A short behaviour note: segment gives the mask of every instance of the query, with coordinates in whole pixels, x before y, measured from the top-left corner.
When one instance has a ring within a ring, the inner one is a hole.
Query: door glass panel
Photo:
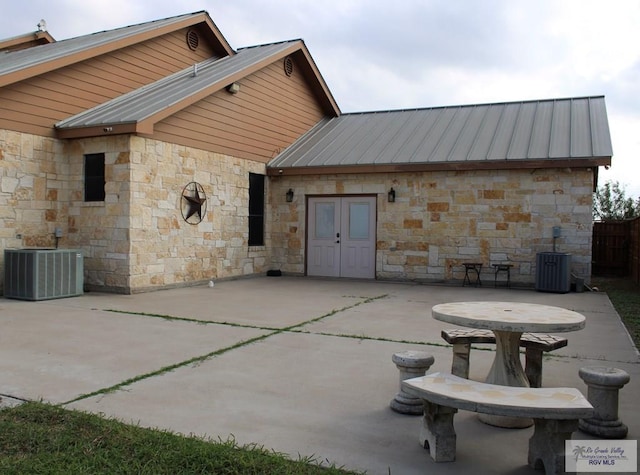
[[[349,239],[369,239],[369,203],[350,203],[349,210]]]
[[[335,203],[317,203],[315,209],[315,238],[323,239],[324,238],[333,238],[335,235]]]

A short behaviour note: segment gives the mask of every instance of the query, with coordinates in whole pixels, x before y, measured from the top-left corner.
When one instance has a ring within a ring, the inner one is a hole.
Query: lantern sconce
[[[389,190],[388,195],[388,202],[392,203],[395,202],[396,193],[393,187]]]
[[[290,188],[286,193],[286,202],[291,203],[293,200],[294,195],[294,191]]]

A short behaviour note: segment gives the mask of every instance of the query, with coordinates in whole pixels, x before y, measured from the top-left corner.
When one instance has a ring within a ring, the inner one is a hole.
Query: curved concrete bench
[[[456,450],[456,435],[452,419],[459,409],[494,415],[533,418],[535,426],[534,434],[529,441],[528,464],[535,469],[545,468],[547,474],[562,473],[565,467],[565,442],[578,427],[578,420],[593,415],[593,408],[587,399],[575,388],[528,388],[493,385],[470,380],[446,373],[435,373],[403,381],[402,386],[405,392],[423,400],[424,408],[423,426],[420,435],[420,444],[429,450],[434,462],[449,462],[455,460]]]
[[[452,374],[468,379],[469,372],[471,344],[495,344],[495,335],[491,330],[475,329],[449,329],[441,331],[441,337],[448,343],[453,344]],[[525,348],[525,372],[531,387],[541,387],[542,377],[542,354],[566,346],[568,339],[547,334],[535,333],[523,333],[520,340],[520,346]]]

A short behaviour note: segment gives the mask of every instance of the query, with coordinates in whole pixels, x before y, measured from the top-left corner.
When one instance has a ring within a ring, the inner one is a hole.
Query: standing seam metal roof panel
[[[468,161],[475,161],[486,160],[495,134],[495,131],[500,120],[501,110],[490,105],[477,106],[482,109],[484,113],[482,121],[468,156]]]
[[[589,110],[589,104],[587,100],[581,99],[572,100],[571,115],[571,129],[570,140],[571,138],[570,153],[570,157],[579,157],[592,156],[592,144],[588,132],[591,128]]]
[[[425,133],[430,130],[434,123],[434,115],[422,114],[419,111],[413,110],[397,114],[404,119],[398,132],[386,145],[384,151],[376,159],[375,163],[389,163],[389,157],[392,156],[391,163],[402,163],[409,159],[405,157],[411,157],[416,148],[422,141]],[[385,143],[385,137],[381,136],[377,138],[381,143]]]
[[[551,132],[549,152],[549,158],[558,158],[570,156],[571,108],[571,102],[566,101],[558,102],[554,101],[553,108],[553,114],[551,124]]]
[[[388,152],[393,153],[391,162],[396,163],[401,163],[409,160],[416,148],[424,138],[435,122],[433,114],[422,114],[418,111],[413,110],[406,114],[406,119],[399,134],[397,134],[393,142],[389,144]],[[388,163],[389,157],[378,157],[376,163]],[[383,141],[383,136],[379,138]]]
[[[358,150],[360,156],[364,155],[365,151],[364,149],[369,133],[374,134],[380,123],[377,119],[376,114],[367,115],[364,122],[360,124],[355,121],[345,121],[343,125],[348,125],[352,126],[348,134],[343,134],[346,139],[344,142],[332,142],[325,150],[329,155],[326,160],[328,164],[356,163],[356,160],[350,159],[353,151]],[[339,149],[341,153],[336,153]]]
[[[341,161],[348,157],[350,149],[352,149],[353,130],[351,121],[347,120],[335,123],[336,127],[332,127],[331,132],[323,141],[318,144],[322,146],[322,159],[324,164],[339,165]],[[315,158],[312,158],[310,164],[315,164]],[[340,149],[342,153],[338,154],[335,152]]]
[[[454,114],[437,145],[437,146],[433,152],[434,160],[441,161],[451,161],[451,152],[460,137],[462,131],[467,123],[471,109],[467,107],[455,109]]]
[[[377,135],[373,141],[367,152],[372,162],[377,163],[382,157],[383,161],[385,156],[395,156],[395,153],[389,152],[393,148],[397,148],[402,142],[397,138],[400,137],[407,128],[406,126],[410,118],[410,114],[394,114],[394,118],[390,122],[383,133]]]
[[[502,107],[501,106],[502,112],[494,133],[492,143],[487,155],[487,160],[501,160],[506,158],[513,135],[516,120],[521,104],[516,103],[514,104],[507,104]]]
[[[395,132],[394,121],[392,121],[390,125],[386,117],[377,114],[374,119],[377,124],[374,124],[372,129],[363,136],[362,152],[360,158],[355,160],[357,164],[368,161],[372,161],[373,157],[379,154],[375,151],[381,143],[379,138],[384,137],[388,138],[393,136]],[[372,134],[373,140],[369,139],[368,134]]]
[[[513,135],[509,148],[506,155],[506,159],[516,159],[524,157],[527,157],[530,143],[531,133],[533,123],[535,115],[536,105],[535,103],[531,104],[523,104],[516,119]]]
[[[319,160],[331,159],[333,155],[327,152],[333,145],[345,143],[348,139],[349,128],[345,126],[341,118],[330,120],[329,126],[319,130],[316,135],[319,139],[316,146],[315,144],[307,155],[308,159],[308,165],[323,165]],[[323,131],[326,135],[322,136]],[[311,154],[316,156],[308,156]]]
[[[437,118],[436,114],[430,113],[423,113],[421,118],[418,114],[413,124],[407,124],[407,130],[409,133],[406,142],[400,147],[398,155],[391,162],[402,163],[411,162],[416,153],[417,148],[426,140],[435,124]]]
[[[449,159],[453,161],[465,161],[469,160],[469,155],[476,139],[484,118],[484,109],[479,106],[469,107],[470,111],[465,124],[461,131],[459,136],[451,150]]]
[[[607,120],[606,105],[603,98],[589,98],[590,111],[591,135],[592,150],[593,156],[608,156],[612,154],[612,146],[608,121]]]
[[[606,158],[612,155],[604,98],[600,97],[530,101],[353,114],[332,119],[303,137],[304,151],[296,143],[270,162],[269,167],[352,165],[484,162],[493,162],[582,158]]]
[[[417,147],[415,152],[411,158],[410,162],[439,161],[438,157],[434,157],[434,153],[443,135],[449,126],[455,115],[455,108],[447,108],[436,111],[431,110],[431,114],[434,114],[434,122],[423,142]]]
[[[551,130],[551,122],[553,114],[553,103],[549,102],[541,102],[536,105],[536,112],[532,128],[532,133],[528,156],[529,159],[539,159],[548,157],[550,144]]]

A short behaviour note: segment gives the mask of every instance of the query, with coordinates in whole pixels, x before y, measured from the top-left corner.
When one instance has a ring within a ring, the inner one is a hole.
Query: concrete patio
[[[416,349],[431,352],[436,359],[431,371],[450,371],[452,349],[440,338],[440,330],[448,326],[431,318],[432,305],[453,301],[519,301],[564,307],[586,315],[586,329],[563,334],[570,344],[545,357],[542,386],[570,386],[588,392],[577,371],[583,366],[602,365],[624,369],[632,379],[620,392],[619,416],[629,428],[628,439],[637,440],[640,434],[640,414],[636,407],[640,389],[640,357],[606,294],[596,292],[553,294],[518,289],[461,287],[368,281],[332,280],[290,277],[260,277],[219,282],[212,288],[202,286],[131,295],[91,293],[72,298],[34,302],[0,299],[0,392],[6,404],[13,398],[44,401],[114,417],[144,426],[225,439],[232,436],[241,444],[255,443],[294,457],[307,456],[371,474],[541,474],[527,466],[527,445],[533,429],[501,429],[480,423],[476,414],[461,411],[456,417],[457,461],[435,464],[417,441],[421,418],[391,412],[389,402],[399,390],[398,371],[390,357],[397,351]],[[489,370],[494,351],[471,350],[471,379],[483,380]],[[573,439],[596,439],[578,431]]]

